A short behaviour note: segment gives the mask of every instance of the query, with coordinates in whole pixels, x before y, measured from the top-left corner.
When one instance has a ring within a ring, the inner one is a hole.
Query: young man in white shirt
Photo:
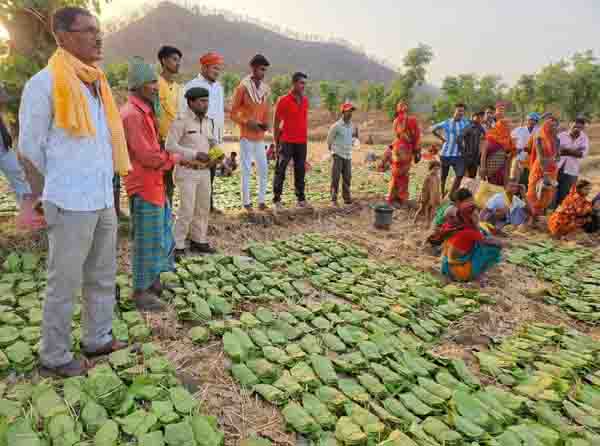
[[[568,194],[573,186],[577,181],[579,174],[581,161],[589,154],[589,138],[584,132],[586,121],[584,118],[577,118],[571,125],[570,129],[559,134],[558,136],[560,144],[559,150],[561,158],[558,165],[559,172],[558,179],[558,188],[555,201],[553,207],[557,208]]]
[[[199,87],[204,88],[209,91],[209,101],[208,110],[206,115],[209,119],[211,123],[214,142],[219,145],[223,143],[225,120],[225,113],[224,90],[222,85],[218,80],[222,72],[224,64],[224,57],[216,52],[209,52],[200,57],[199,61],[201,70],[197,77],[188,82],[184,87],[182,93],[183,96],[180,101],[180,113],[188,110],[188,104],[185,96],[186,92],[192,88]],[[216,167],[211,167],[210,170],[211,185],[210,208],[211,213],[222,213],[214,207],[213,185],[216,174]]]
[[[533,112],[528,114],[527,119],[527,125],[515,128],[511,133],[511,136],[515,144],[517,151],[514,167],[511,177],[517,179],[521,185],[527,187],[529,175],[528,161],[529,155],[526,151],[530,137],[536,132],[540,118],[540,114]]]

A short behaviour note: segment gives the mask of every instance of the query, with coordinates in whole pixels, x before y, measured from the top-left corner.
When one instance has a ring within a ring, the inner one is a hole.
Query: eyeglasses
[[[77,33],[88,34],[94,37],[101,36],[103,33],[101,29],[93,27],[87,27],[89,28],[79,29],[72,29],[68,30],[68,32],[73,33]]]

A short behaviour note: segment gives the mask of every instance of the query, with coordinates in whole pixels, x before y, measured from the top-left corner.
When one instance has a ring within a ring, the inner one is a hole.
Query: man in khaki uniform
[[[183,159],[175,169],[175,183],[180,191],[180,201],[175,228],[176,258],[185,255],[185,240],[190,234],[190,248],[196,252],[211,254],[217,252],[208,243],[207,235],[211,193],[210,180],[210,172],[211,162],[209,156],[209,151],[213,137],[211,130],[213,126],[211,120],[206,116],[209,103],[209,91],[201,87],[196,87],[188,90],[185,95],[188,107],[172,124],[166,140],[165,147],[167,151],[181,155]]]

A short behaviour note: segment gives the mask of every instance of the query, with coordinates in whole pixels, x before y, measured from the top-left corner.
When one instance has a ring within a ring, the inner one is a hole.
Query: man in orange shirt
[[[234,92],[231,109],[231,119],[240,127],[240,157],[242,184],[242,203],[247,212],[252,212],[252,203],[249,189],[252,161],[256,163],[258,175],[258,204],[260,210],[267,210],[265,199],[268,176],[268,164],[264,147],[264,134],[269,128],[269,123],[271,119],[270,88],[264,81],[265,75],[270,64],[264,56],[256,55],[250,62],[251,74],[242,80]]]

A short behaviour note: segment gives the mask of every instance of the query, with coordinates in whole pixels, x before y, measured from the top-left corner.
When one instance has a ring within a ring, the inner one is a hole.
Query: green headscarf
[[[128,83],[129,90],[135,90],[148,83],[158,81],[158,76],[156,70],[152,65],[147,63],[140,57],[132,57],[129,62]]]

